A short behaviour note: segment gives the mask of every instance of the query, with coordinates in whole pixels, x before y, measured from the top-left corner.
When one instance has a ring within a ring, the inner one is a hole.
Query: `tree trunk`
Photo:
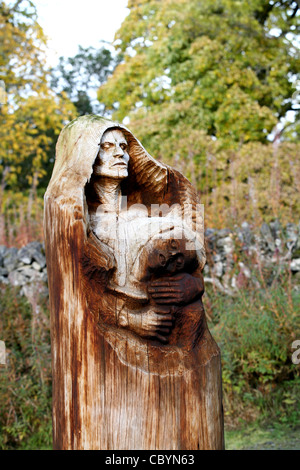
[[[80,179],[85,170],[70,172],[70,165],[66,165],[59,179],[53,178],[45,197],[45,214],[44,225],[50,299],[53,385],[53,433],[55,449],[134,450],[213,450],[224,448],[220,351],[210,334],[206,324],[205,315],[200,297],[190,304],[177,309],[175,324],[167,344],[148,338],[140,337],[136,330],[124,326],[119,315],[122,298],[118,293],[109,291],[105,286],[111,269],[112,258],[102,243],[87,231],[88,208],[85,199],[85,186]],[[182,184],[189,185],[180,175],[169,171],[168,178],[168,190],[163,192],[164,201],[169,202],[175,193],[188,197],[190,187],[186,185],[186,191],[176,189]],[[82,139],[69,140],[68,145],[61,145],[65,160],[78,142],[82,145]],[[134,160],[134,148],[130,147],[130,156]],[[59,152],[56,164],[61,170],[59,157]],[[138,310],[132,318],[140,318]],[[74,123],[70,129],[74,133]],[[84,163],[88,159],[84,153]]]

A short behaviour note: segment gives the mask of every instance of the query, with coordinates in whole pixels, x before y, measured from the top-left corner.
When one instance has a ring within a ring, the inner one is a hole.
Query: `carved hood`
[[[76,212],[82,213],[84,219],[86,222],[86,211],[84,190],[91,177],[95,160],[99,151],[99,146],[103,133],[110,128],[118,128],[123,131],[128,143],[128,152],[130,156],[129,169],[128,167],[129,176],[123,184],[123,189],[128,198],[129,203],[142,203],[146,205],[164,203],[170,205],[177,204],[189,206],[190,214],[190,229],[196,232],[197,203],[199,203],[196,192],[189,181],[179,172],[156,160],[146,151],[142,145],[126,127],[114,122],[95,115],[87,115],[74,120],[63,129],[57,143],[55,164],[51,180],[44,199],[50,198],[59,202],[60,206],[65,202],[68,206],[73,203],[76,208]],[[202,248],[199,258],[201,269],[205,263],[205,256],[203,230],[198,231],[196,235],[199,243]],[[131,199],[134,193],[134,200]]]
[[[130,156],[129,173],[132,175],[131,184],[143,188],[144,193],[151,190],[151,193],[157,196],[163,192],[167,186],[168,176],[168,170],[166,166],[152,158],[137,139],[133,136],[131,132],[123,126],[107,119],[98,116],[90,115],[88,116],[83,116],[73,121],[64,128],[59,137],[56,148],[56,157],[54,169],[47,193],[55,194],[57,197],[66,196],[78,196],[87,183],[90,179],[93,169],[93,165],[99,150],[99,146],[101,138],[104,132],[110,128],[119,128],[124,132],[129,146],[128,151]]]

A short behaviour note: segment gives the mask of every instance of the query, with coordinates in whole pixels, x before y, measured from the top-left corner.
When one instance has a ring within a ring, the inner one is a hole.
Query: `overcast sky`
[[[49,40],[48,45],[49,49],[48,54],[48,61],[50,65],[56,65],[60,56],[64,56],[68,57],[76,54],[79,45],[86,47],[92,46],[96,48],[101,40],[112,42],[115,34],[128,12],[127,7],[128,0],[34,0],[38,12],[39,22]]]

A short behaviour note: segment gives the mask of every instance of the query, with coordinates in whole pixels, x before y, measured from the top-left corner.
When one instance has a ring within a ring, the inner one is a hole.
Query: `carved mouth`
[[[115,166],[126,167],[127,169],[127,164],[123,162],[119,162],[117,163],[116,163],[112,166],[115,167]]]

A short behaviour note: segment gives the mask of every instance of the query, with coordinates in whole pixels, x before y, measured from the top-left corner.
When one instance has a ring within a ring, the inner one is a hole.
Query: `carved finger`
[[[173,322],[163,321],[165,322],[161,322],[163,323],[157,325],[157,328],[160,329],[166,329],[167,327],[168,331],[172,326],[173,328]]]
[[[184,278],[188,276],[190,276],[185,273],[181,273],[173,276],[172,277],[162,278],[157,279],[150,283],[153,284],[157,284],[171,282],[179,282]]]
[[[157,287],[170,287],[174,285],[175,284],[180,285],[180,283],[176,280],[172,280],[172,277],[170,280],[166,281],[155,281],[150,284],[150,288]]]
[[[147,336],[150,339],[157,339],[164,344],[167,344],[168,342],[168,338],[160,334],[156,331],[149,331],[148,330],[146,338]]]
[[[150,283],[153,284],[163,282],[168,282],[169,280],[169,276],[168,278],[164,277],[165,278],[159,278],[155,280],[152,282]]]
[[[179,281],[183,279],[183,278],[187,276],[187,274],[185,273],[181,273],[176,275],[172,278],[171,279],[175,281]]]
[[[165,293],[172,292],[178,292],[181,290],[181,286],[178,284],[172,284],[172,285],[167,287],[162,286],[153,288],[154,287],[149,288],[148,291],[150,293],[157,293],[161,292]]]
[[[169,292],[158,292],[154,294],[151,294],[151,298],[155,300],[155,299],[160,298],[168,298],[172,297],[173,298],[178,296],[180,294],[177,292],[167,291]]]
[[[159,315],[164,314],[172,316],[172,308],[171,308],[168,306],[162,306],[156,305],[154,308],[155,313]]]
[[[169,335],[171,330],[169,329],[171,328],[166,328],[158,327],[156,331],[163,335]]]
[[[143,329],[147,332],[151,333],[152,331],[152,333],[156,331],[158,323],[156,322],[152,320],[152,321],[143,325]]]
[[[168,323],[172,324],[173,318],[173,316],[171,315],[166,315],[160,314],[158,318],[157,319],[158,324],[160,324],[162,322],[170,322]]]
[[[155,299],[161,298],[162,299],[169,299],[167,298],[175,299],[181,297],[180,292],[173,291],[175,292],[170,291],[165,293],[164,292],[155,294],[152,294],[151,297]]]
[[[157,333],[156,334],[155,337],[158,339],[160,339],[158,340],[164,344],[167,344],[168,343],[168,339],[165,337]]]
[[[168,279],[156,280],[150,283],[151,286],[160,286],[158,285],[166,286],[170,285],[171,282],[172,284],[172,278],[166,278]]]
[[[151,297],[156,303],[158,299],[171,299],[175,300],[182,296],[182,293],[180,292],[162,292],[158,294],[151,294]]]
[[[163,298],[159,297],[155,299],[155,300],[157,304],[166,305],[173,305],[179,303],[183,301],[181,297],[175,296],[177,297],[169,297]]]

